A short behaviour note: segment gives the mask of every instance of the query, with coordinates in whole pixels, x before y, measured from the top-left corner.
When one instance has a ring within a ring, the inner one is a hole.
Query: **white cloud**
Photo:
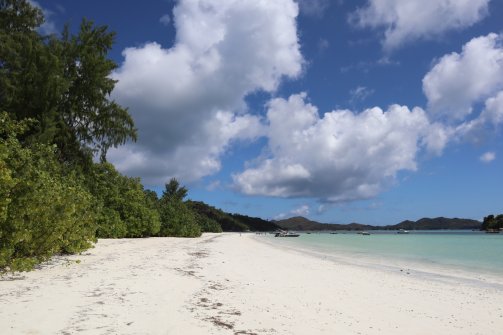
[[[503,122],[503,91],[500,91],[497,95],[486,100],[484,109],[482,111],[479,116],[469,121],[466,121],[458,125],[455,129],[455,134],[459,140],[468,140],[477,143],[483,142],[487,136],[493,133]]]
[[[428,101],[428,111],[433,115],[456,121],[462,120],[470,114],[475,103],[481,102],[503,89],[503,39],[501,35],[493,34],[475,38],[464,45],[461,53],[453,53],[443,56],[426,75],[423,80],[423,89]]]
[[[167,26],[170,25],[171,21],[171,18],[169,14],[166,14],[160,17],[159,22],[163,25]]]
[[[441,57],[423,79],[423,89],[428,101],[428,112],[431,117],[438,120],[442,120],[450,125],[442,128],[445,134],[452,137],[458,142],[467,141],[481,143],[487,140],[503,123],[503,35],[491,33],[485,36],[474,38],[464,45],[460,53],[455,52]]]
[[[110,151],[108,157],[124,173],[136,176],[142,176],[147,184],[160,183],[173,176],[188,182],[216,172],[220,169],[220,157],[235,140],[252,140],[265,133],[259,117],[249,114],[244,99],[248,94],[259,90],[274,92],[284,77],[296,77],[301,73],[303,61],[296,32],[297,4],[291,0],[264,1],[248,0],[188,0],[179,2],[172,13],[177,33],[175,46],[166,50],[156,43],[148,43],[140,47],[128,48],[123,51],[125,60],[112,77],[118,81],[112,96],[121,104],[128,107],[140,132],[138,142]]]
[[[485,104],[485,108],[482,112],[480,116],[482,120],[495,126],[499,126],[499,125],[503,124],[503,90],[494,96],[488,99]]]
[[[310,207],[307,205],[302,205],[296,208],[295,208],[287,213],[281,213],[274,217],[275,220],[278,220],[287,218],[295,216],[301,216],[306,217],[309,215],[310,211]]]
[[[350,21],[362,28],[366,27],[384,29],[383,47],[388,51],[392,50],[412,41],[420,39],[431,39],[452,30],[459,30],[471,26],[485,17],[488,12],[488,4],[490,0],[430,0],[426,2],[422,0],[368,0],[367,4],[350,15]]]
[[[315,197],[324,202],[338,202],[370,198],[375,196],[393,182],[397,172],[404,170],[416,171],[416,157],[419,151],[423,149],[439,154],[447,142],[442,125],[430,123],[425,112],[419,108],[410,109],[404,106],[392,105],[386,112],[377,107],[356,114],[348,110],[338,110],[326,113],[320,118],[316,107],[306,102],[306,94],[293,95],[287,100],[279,98],[271,100],[268,105],[267,117],[269,124],[268,139],[269,157],[263,158],[253,167],[233,176],[236,187],[245,194],[287,197]]]
[[[487,152],[480,156],[480,161],[482,161],[484,163],[489,163],[496,159],[496,154],[493,152]]]
[[[310,209],[308,205],[303,205],[291,211],[291,213],[297,216],[305,216],[309,215],[310,211]]]

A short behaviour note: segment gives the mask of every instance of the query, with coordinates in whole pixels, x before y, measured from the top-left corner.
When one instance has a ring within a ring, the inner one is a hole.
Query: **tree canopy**
[[[481,228],[481,230],[487,230],[485,231],[492,230],[498,230],[503,229],[503,214],[500,214],[496,216],[494,215],[489,215],[485,217],[484,218]]]
[[[187,194],[187,189],[179,184],[177,180],[173,178],[165,185],[165,189],[161,198],[159,201],[159,206],[161,222],[161,236],[171,236],[192,237],[201,235],[201,229],[197,222],[197,218],[195,214],[187,205],[183,200]]]
[[[107,26],[95,26],[92,21],[83,20],[77,35],[72,35],[67,25],[59,39],[56,35],[43,36],[35,31],[43,21],[42,13],[24,0],[2,0],[0,4],[0,75],[0,109],[9,113],[12,118],[19,120],[30,118],[38,121],[37,127],[22,140],[48,144],[57,144],[60,160],[67,162],[90,163],[93,155],[99,155],[103,161],[108,149],[123,144],[129,140],[136,140],[136,131],[133,121],[126,108],[122,107],[109,98],[116,82],[109,77],[117,65],[107,57],[115,39],[115,33],[109,32]]]

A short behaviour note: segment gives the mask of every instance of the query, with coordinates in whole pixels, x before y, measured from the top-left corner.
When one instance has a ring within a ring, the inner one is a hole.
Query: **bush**
[[[55,150],[52,146],[37,144],[25,147],[17,140],[16,135],[23,132],[27,129],[29,121],[21,122],[13,122],[5,113],[0,115],[0,256],[0,270],[8,267],[12,270],[29,270],[36,264],[58,253],[75,253],[89,248],[95,240],[95,221],[92,197],[82,185],[81,181],[76,175],[66,172],[56,159]]]
[[[89,187],[98,202],[97,211],[98,209],[97,220],[98,225],[97,238],[104,238],[143,237],[158,235],[160,228],[160,223],[159,214],[156,208],[154,207],[144,191],[139,179],[126,177],[117,172],[112,164],[108,163],[94,164],[93,171],[89,177]]]
[[[171,179],[169,183],[165,185],[165,190],[162,197],[159,202],[159,206],[161,225],[160,236],[166,236],[189,237],[197,237],[201,235],[201,227],[197,224],[196,215],[183,200],[187,193],[187,189],[185,187],[181,187],[176,179]]]

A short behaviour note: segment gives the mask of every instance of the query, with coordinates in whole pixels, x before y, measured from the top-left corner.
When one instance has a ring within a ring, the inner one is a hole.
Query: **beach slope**
[[[37,271],[3,277],[0,282],[0,328],[3,334],[280,334],[500,334],[503,328],[503,290],[500,285],[480,285],[453,277],[446,280],[383,268],[358,266],[313,256],[263,243],[268,238],[249,234],[206,234],[200,239],[157,238],[139,239],[100,240],[94,248],[81,255],[54,259]]]

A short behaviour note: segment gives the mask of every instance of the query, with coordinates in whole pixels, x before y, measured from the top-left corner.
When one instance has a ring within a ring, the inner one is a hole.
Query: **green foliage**
[[[159,213],[147,196],[139,179],[126,177],[117,172],[111,163],[101,163],[95,164],[89,177],[89,188],[98,203],[98,215],[97,222],[98,226],[97,237],[104,238],[141,237],[153,236],[159,233],[160,227]]]
[[[174,178],[173,178],[168,182],[170,183],[165,184],[165,190],[163,193],[163,197],[161,197],[165,200],[174,201],[183,201],[183,200],[187,195],[188,191],[184,186],[180,186],[179,182]]]
[[[250,217],[245,215],[237,214],[231,214],[232,217],[239,222],[248,226],[251,231],[274,231],[278,229],[282,228],[273,222],[269,221],[256,217]]]
[[[190,201],[190,200],[186,202],[188,207],[192,210],[196,218],[196,221],[200,227],[202,232],[210,232],[219,233],[223,231],[218,221],[208,215],[207,210],[210,206],[202,202]]]
[[[503,214],[502,214],[496,216],[492,215],[488,215],[486,218],[485,216],[482,224],[481,229],[482,230],[499,230],[503,228]]]
[[[202,232],[222,233],[222,229],[219,223],[213,219],[196,212],[193,213],[196,217],[196,221],[198,225],[199,225]]]
[[[176,179],[171,179],[170,182],[165,185],[165,190],[159,202],[159,206],[161,225],[160,236],[167,236],[190,237],[196,237],[201,235],[201,227],[198,225],[196,215],[187,205],[183,200],[187,193],[187,189],[185,187],[181,187]]]
[[[98,208],[96,221],[97,225],[96,237],[101,238],[122,238],[127,236],[127,230],[126,223],[120,219],[119,211],[106,207],[104,207],[102,203]]]
[[[185,203],[181,202],[170,201],[162,205],[160,213],[161,221],[161,228],[160,235],[163,236],[190,237],[196,237],[201,235],[201,230],[196,221],[196,218],[193,212],[187,207]]]
[[[105,57],[111,48],[115,34],[107,31],[107,27],[95,27],[92,22],[83,20],[78,35],[72,36],[66,27],[61,38],[40,36],[35,29],[44,21],[39,9],[32,8],[25,0],[2,0],[0,4],[0,80],[0,108],[19,120],[30,118],[38,121],[38,127],[25,135],[24,141],[57,145],[60,160],[88,167],[93,154],[99,153],[104,161],[107,150],[111,147],[125,143],[129,139],[137,139],[133,121],[127,111],[109,98],[116,82],[109,76],[117,65]]]
[[[147,203],[150,208],[154,208],[158,210],[159,208],[159,200],[156,192],[151,190],[144,190],[145,196]]]
[[[154,192],[144,190],[139,179],[129,178],[118,173],[112,165],[104,161],[108,149],[136,139],[136,130],[128,111],[109,98],[116,82],[110,77],[117,64],[106,58],[116,36],[105,26],[95,26],[91,21],[83,20],[77,35],[72,35],[67,26],[61,36],[41,36],[36,30],[44,21],[42,12],[25,0],[0,0],[0,119],[0,270],[26,270],[57,253],[75,253],[90,247],[97,237],[141,237],[161,235],[180,236],[199,236],[201,232],[200,222],[204,229],[218,230],[219,226],[209,219],[200,219],[183,200],[188,190],[173,179],[166,186],[166,192],[160,201]],[[102,164],[93,164],[92,157],[100,154]]]
[[[201,202],[188,201],[188,205],[199,215],[199,217],[205,218],[211,222],[216,222],[221,227],[220,229],[224,231],[246,231],[250,229],[247,225],[240,222],[234,218],[229,214],[221,210]]]
[[[75,253],[89,248],[95,240],[95,228],[92,197],[82,185],[81,180],[74,174],[63,169],[56,159],[53,147],[37,143],[26,147],[19,142],[16,136],[27,129],[29,122],[14,122],[3,112],[0,116],[0,238],[0,270],[8,267],[12,270],[29,270],[37,263],[44,260],[57,253]]]

